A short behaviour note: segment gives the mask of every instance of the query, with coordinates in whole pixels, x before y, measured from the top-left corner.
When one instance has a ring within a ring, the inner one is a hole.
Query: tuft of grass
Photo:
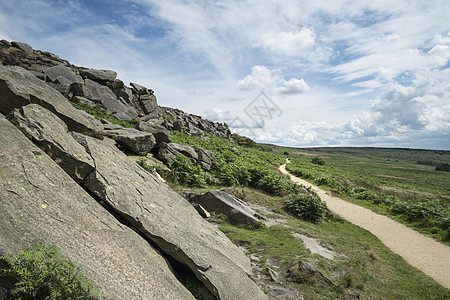
[[[104,119],[114,124],[119,125],[123,127],[130,128],[136,128],[136,127],[140,122],[141,121],[137,119],[127,120],[121,120],[117,118],[106,110],[97,105],[93,106],[90,105],[86,103],[75,103],[71,102],[72,105],[76,108],[84,111],[92,115],[97,119],[100,120]]]

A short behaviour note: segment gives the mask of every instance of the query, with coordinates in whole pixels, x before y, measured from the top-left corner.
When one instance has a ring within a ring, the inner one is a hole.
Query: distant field
[[[362,185],[407,199],[426,197],[428,195],[433,195],[450,202],[450,172],[440,171],[435,171],[436,165],[445,164],[450,164],[450,151],[417,150],[411,149],[365,148],[304,148],[300,149],[290,148],[276,148],[276,152],[281,153],[288,151],[290,159],[296,159],[304,163],[305,170],[313,174],[326,174],[330,176],[335,176],[357,181]],[[312,157],[321,157],[326,165],[319,165],[311,164]]]
[[[273,146],[274,152],[288,156],[292,163],[287,166],[287,170],[291,173],[323,187],[339,197],[371,209],[378,213],[389,215],[398,220],[418,230],[446,243],[450,243],[450,172],[436,170],[436,166],[450,165],[450,151],[441,151],[406,149],[368,148],[289,148]]]

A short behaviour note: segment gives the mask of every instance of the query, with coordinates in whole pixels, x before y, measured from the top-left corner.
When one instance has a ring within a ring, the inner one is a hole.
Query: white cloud
[[[287,94],[295,94],[307,92],[311,89],[302,77],[302,79],[292,78],[287,81],[284,80],[282,72],[278,71],[271,70],[264,66],[253,66],[252,69],[251,74],[246,76],[241,80],[237,82],[238,89],[245,91],[252,90],[263,90],[265,89],[273,91],[274,93]]]
[[[277,87],[275,88],[275,92],[285,94],[295,94],[302,93],[306,92],[310,90],[310,88],[303,78],[301,79],[292,78],[288,81],[283,82],[283,86],[281,87]]]
[[[252,67],[251,74],[238,81],[238,88],[242,90],[252,90],[263,89],[269,86],[275,85],[282,80],[281,75],[277,72],[271,70],[264,66],[257,66]]]
[[[297,56],[301,55],[301,52],[314,46],[315,42],[315,38],[313,32],[308,28],[303,28],[300,30],[285,32],[277,32],[279,33],[270,32],[266,33],[263,38],[262,46],[272,52],[282,55],[293,56]]]

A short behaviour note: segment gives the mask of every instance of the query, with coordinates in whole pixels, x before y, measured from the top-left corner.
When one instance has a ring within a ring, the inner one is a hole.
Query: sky
[[[225,0],[219,1],[191,0],[70,0],[0,0],[0,39],[24,42],[36,49],[52,52],[78,66],[115,70],[125,83],[136,82],[154,90],[160,105],[178,108],[214,121],[225,122],[236,132],[260,142],[299,147],[336,146],[399,147],[450,150],[450,0],[370,0],[366,1],[278,0]]]

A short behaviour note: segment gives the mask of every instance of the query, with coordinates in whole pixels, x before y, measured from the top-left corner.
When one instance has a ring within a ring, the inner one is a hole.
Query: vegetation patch
[[[75,263],[67,259],[63,259],[59,249],[55,246],[50,246],[41,243],[31,248],[24,251],[22,251],[16,256],[11,255],[1,256],[0,259],[4,260],[8,263],[10,267],[6,269],[0,269],[0,276],[12,276],[16,281],[14,289],[10,290],[11,294],[19,299],[86,299],[96,299],[104,296],[101,292],[94,288],[91,280],[86,277]]]
[[[72,105],[76,108],[84,111],[90,114],[96,118],[96,119],[100,120],[104,119],[112,123],[123,127],[130,128],[136,128],[136,127],[140,122],[141,121],[137,119],[127,120],[121,120],[117,118],[106,110],[97,105],[93,106],[90,105],[86,103],[75,103],[71,102]]]

